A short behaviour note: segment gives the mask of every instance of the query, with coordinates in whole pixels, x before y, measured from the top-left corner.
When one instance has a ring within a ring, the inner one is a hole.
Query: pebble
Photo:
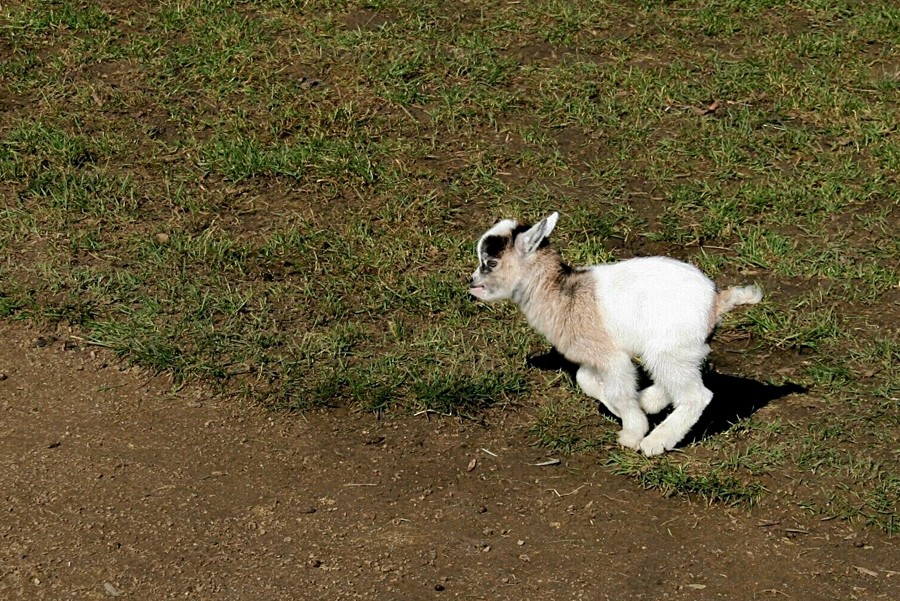
[[[108,594],[115,597],[121,595],[121,592],[112,584],[107,581],[104,585],[104,588]]]

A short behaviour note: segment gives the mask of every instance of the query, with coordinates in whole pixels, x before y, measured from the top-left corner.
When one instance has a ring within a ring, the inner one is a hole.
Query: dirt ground
[[[442,418],[383,419],[337,411],[301,416],[275,415],[194,389],[173,394],[167,379],[120,367],[112,356],[61,331],[47,335],[8,322],[0,327],[0,499],[0,598],[7,599],[401,599],[635,599],[900,599],[900,558],[897,541],[871,529],[837,520],[822,521],[795,507],[764,506],[748,511],[681,498],[666,499],[592,464],[590,456],[559,457],[560,465],[536,465],[549,459],[527,436],[528,408],[508,409],[489,416],[488,426]]]

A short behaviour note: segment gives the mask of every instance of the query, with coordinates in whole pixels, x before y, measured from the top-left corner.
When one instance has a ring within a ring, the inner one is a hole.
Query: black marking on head
[[[530,224],[518,224],[512,231],[512,240],[514,241],[517,236],[531,229],[532,225]]]
[[[482,271],[486,273],[491,270],[487,265],[486,258],[499,258],[508,250],[513,248],[517,237],[521,234],[526,232],[533,227],[529,224],[516,224],[509,234],[494,234],[486,236],[481,240],[479,249],[481,254],[482,264]],[[538,248],[541,249],[549,245],[549,241],[545,238],[541,240]]]
[[[500,257],[506,249],[512,246],[512,238],[507,236],[491,235],[484,238],[482,245],[482,252],[489,257]]]

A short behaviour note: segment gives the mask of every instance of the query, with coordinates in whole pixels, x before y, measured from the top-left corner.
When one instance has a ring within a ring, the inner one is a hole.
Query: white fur
[[[710,315],[715,301],[716,291],[713,282],[693,266],[665,257],[647,257],[592,267],[591,273],[595,282],[596,298],[600,306],[607,332],[621,357],[605,374],[607,380],[623,380],[623,387],[631,386],[609,401],[628,408],[629,414],[624,415],[620,443],[654,456],[674,447],[697,421],[713,395],[702,384],[700,368],[709,351],[705,341],[709,332]],[[636,374],[631,360],[633,356],[641,358],[655,384],[638,396],[635,389]],[[645,438],[648,427],[644,412],[658,412],[671,403],[675,404],[676,410]],[[608,398],[600,397],[602,403]]]
[[[482,267],[473,272],[470,293],[483,300],[512,299],[522,309],[531,324],[551,341],[563,355],[580,365],[575,379],[585,393],[601,402],[622,421],[619,443],[653,456],[675,447],[697,421],[713,395],[702,383],[700,368],[710,350],[706,341],[721,315],[737,305],[759,302],[763,293],[755,286],[730,288],[718,293],[713,282],[694,266],[665,257],[647,257],[588,267],[564,276],[558,256],[553,251],[539,246],[554,228],[559,214],[555,213],[520,235],[497,257],[489,257],[482,244],[488,236],[510,236],[518,223],[513,220],[500,221],[479,240],[478,253]],[[636,368],[631,358],[638,356],[655,384],[638,393]],[[657,413],[672,403],[674,411],[649,434],[646,414]],[[487,263],[496,261],[492,270]]]

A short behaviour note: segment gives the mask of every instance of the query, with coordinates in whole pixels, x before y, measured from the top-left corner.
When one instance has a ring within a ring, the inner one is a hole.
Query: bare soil
[[[796,507],[762,506],[749,511],[682,498],[665,498],[593,464],[589,455],[561,457],[558,465],[536,465],[548,459],[527,434],[528,407],[489,414],[486,426],[454,419],[417,417],[380,420],[371,415],[332,411],[301,416],[276,415],[192,388],[173,393],[168,380],[121,366],[105,351],[87,346],[64,330],[41,334],[17,324],[2,323],[0,353],[0,599],[169,599],[524,599],[538,595],[546,599],[900,599],[900,556],[896,541],[876,531],[837,520],[821,521]]]

